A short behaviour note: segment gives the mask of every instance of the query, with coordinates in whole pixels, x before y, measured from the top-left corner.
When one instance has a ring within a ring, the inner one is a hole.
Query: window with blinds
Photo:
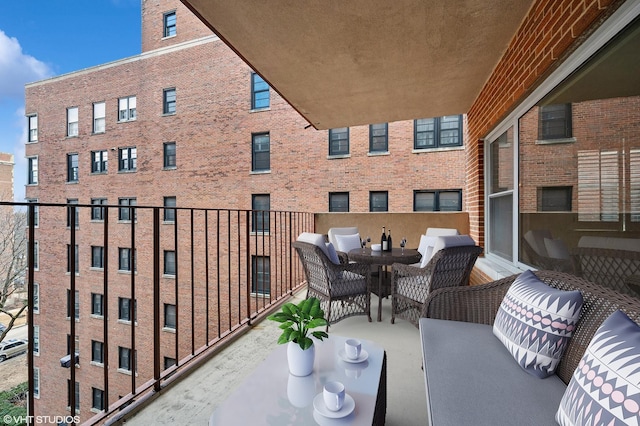
[[[578,221],[586,221],[619,222],[620,204],[619,151],[582,150],[578,152]]]

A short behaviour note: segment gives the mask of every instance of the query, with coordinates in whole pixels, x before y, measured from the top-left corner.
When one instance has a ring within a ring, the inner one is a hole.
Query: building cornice
[[[190,48],[220,40],[217,36],[212,35],[157,49],[126,58],[91,67],[41,80],[34,82],[25,84],[25,89],[66,79],[106,69],[140,61]]]

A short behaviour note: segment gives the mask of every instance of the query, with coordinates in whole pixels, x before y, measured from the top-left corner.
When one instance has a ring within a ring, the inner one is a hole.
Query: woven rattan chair
[[[619,292],[635,296],[640,296],[640,288],[630,284],[635,283],[637,278],[640,278],[640,252],[632,251],[600,248],[582,247],[577,247],[572,250],[572,258],[576,274],[590,281],[613,289]]]
[[[477,258],[483,249],[476,245],[443,248],[436,252],[424,268],[396,263],[392,267],[392,283],[391,287],[392,303],[392,318],[390,322],[394,323],[396,316],[403,317],[417,326],[424,303],[431,291],[445,287],[468,285],[470,274]]]
[[[327,320],[330,324],[353,315],[366,315],[371,322],[370,309],[370,268],[369,264],[347,263],[335,264],[330,260],[322,249],[316,245],[301,241],[297,241],[292,243],[300,259],[303,266],[308,286],[307,297],[315,297],[319,299]]]

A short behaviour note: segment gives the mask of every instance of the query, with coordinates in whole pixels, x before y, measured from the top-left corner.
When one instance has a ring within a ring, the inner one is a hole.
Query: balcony
[[[304,272],[291,244],[302,231],[326,232],[327,227],[357,223],[362,233],[374,237],[383,225],[396,224],[396,238],[410,237],[408,246],[415,246],[427,226],[450,226],[468,232],[468,214],[377,214],[331,215],[300,212],[234,210],[140,206],[130,201],[116,205],[92,204],[3,203],[22,209],[27,225],[27,264],[28,300],[35,301],[28,314],[30,349],[29,353],[30,415],[78,416],[82,424],[108,424],[123,420],[144,423],[150,414],[157,423],[164,412],[168,422],[179,411],[182,423],[203,423],[217,405],[276,345],[277,325],[263,319],[286,299],[304,297]],[[390,300],[384,299],[383,321],[369,323],[363,315],[346,319],[331,327],[330,333],[375,341],[387,350],[389,391],[387,417],[391,424],[409,424],[416,419],[423,425],[426,412],[417,328],[402,320],[390,325]],[[73,350],[77,362],[61,363]],[[372,297],[372,310],[379,299]]]

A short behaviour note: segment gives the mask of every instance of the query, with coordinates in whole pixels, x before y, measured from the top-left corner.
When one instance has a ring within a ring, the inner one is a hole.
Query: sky
[[[136,55],[141,52],[141,0],[0,0],[0,152],[13,153],[15,162],[14,177],[14,201],[23,201],[27,174],[24,145],[27,138],[27,120],[25,116],[24,85],[33,82],[95,66]]]

